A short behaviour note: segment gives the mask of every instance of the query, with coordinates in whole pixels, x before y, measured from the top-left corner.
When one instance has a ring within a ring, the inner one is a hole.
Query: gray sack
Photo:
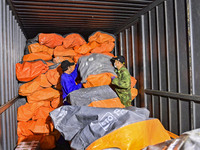
[[[103,86],[94,87],[88,88],[82,88],[69,93],[67,97],[68,100],[67,101],[72,104],[70,105],[81,106],[86,106],[90,104],[90,103],[94,101],[110,99],[118,97],[116,93],[109,87],[111,86],[105,85]]]
[[[58,108],[51,112],[50,113],[50,117],[52,118],[55,128],[64,136],[65,140],[71,141],[71,147],[77,150],[83,150],[93,142],[99,138],[119,128],[127,125],[130,124],[148,119],[149,115],[149,111],[145,108],[140,108],[132,107],[132,106],[125,109],[119,108],[102,108],[82,106],[73,106],[65,105],[67,106],[62,106]]]
[[[78,60],[80,76],[81,76],[82,80],[82,81],[80,82],[85,83],[88,76],[90,75],[94,75],[108,72],[113,74],[116,75],[115,71],[114,73],[114,68],[110,60],[112,57],[102,54],[94,53],[88,56],[83,56]]]

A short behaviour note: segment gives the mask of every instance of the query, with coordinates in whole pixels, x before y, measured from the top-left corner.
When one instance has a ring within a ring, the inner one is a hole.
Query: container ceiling
[[[127,24],[126,23],[130,21],[130,18],[133,18],[136,14],[156,0],[7,0],[11,6],[14,12],[17,16],[18,20],[24,31],[27,38],[32,38],[39,33],[59,33],[63,35],[65,34],[74,32],[79,33],[84,36],[87,36],[96,31],[99,30],[111,33],[113,33]]]

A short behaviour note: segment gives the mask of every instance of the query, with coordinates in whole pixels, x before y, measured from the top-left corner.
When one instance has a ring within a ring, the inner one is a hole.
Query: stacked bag
[[[111,52],[115,45],[115,38],[111,35],[98,31],[91,35],[88,40],[88,43],[83,39],[81,35],[74,33],[66,35],[65,38],[55,33],[49,34],[40,33],[33,39],[28,40],[22,62],[16,64],[16,75],[18,80],[23,83],[19,89],[19,95],[27,97],[27,103],[19,107],[17,115],[18,125],[17,131],[18,137],[18,142],[36,140],[40,141],[40,149],[50,149],[55,148],[55,142],[60,138],[60,134],[54,127],[54,125],[48,113],[63,105],[62,93],[60,79],[62,73],[61,64],[62,61],[66,60],[80,64],[79,69],[82,78],[82,82],[85,89],[82,89],[84,94],[85,90],[90,91],[98,89],[104,88],[105,85],[110,91],[109,86],[111,83],[111,76],[116,76],[115,72],[101,71],[91,73],[88,67],[85,71],[83,64],[90,60],[89,58],[96,57],[98,62],[98,57],[109,60],[114,56]],[[105,107],[109,108],[113,107],[124,108],[116,94],[112,97],[90,100],[83,104],[84,106],[99,107]],[[132,87],[136,84],[135,78],[131,77],[132,89],[132,100],[137,96],[137,90]],[[76,105],[75,101],[71,105]],[[88,72],[85,75],[84,71]],[[77,102],[77,104],[81,104]]]

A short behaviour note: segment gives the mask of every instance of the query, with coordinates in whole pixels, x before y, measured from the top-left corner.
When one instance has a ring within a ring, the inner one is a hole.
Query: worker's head
[[[65,73],[70,74],[74,71],[75,65],[75,63],[71,62],[70,62],[67,60],[66,60],[62,62],[61,65],[62,71]]]
[[[110,60],[114,61],[114,67],[118,69],[120,69],[125,63],[125,58],[122,56],[116,56],[118,57],[114,57]]]

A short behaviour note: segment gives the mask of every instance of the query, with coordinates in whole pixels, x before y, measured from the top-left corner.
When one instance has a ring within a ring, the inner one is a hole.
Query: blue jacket
[[[77,84],[76,84],[75,80],[78,74],[78,66],[77,64],[74,70],[71,74],[63,73],[61,76],[61,82],[63,95],[63,99],[71,92],[75,90],[77,90],[81,88],[82,86],[82,84],[81,83]]]

